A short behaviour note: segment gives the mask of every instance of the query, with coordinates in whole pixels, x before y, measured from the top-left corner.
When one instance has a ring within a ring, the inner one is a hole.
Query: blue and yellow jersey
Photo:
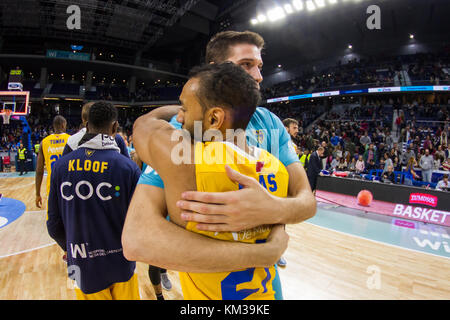
[[[211,142],[209,143],[197,143],[195,147],[195,161],[197,190],[205,192],[221,192],[237,190],[241,187],[228,178],[225,169],[225,163],[233,169],[247,176],[254,178],[272,194],[279,197],[287,197],[289,176],[285,167],[278,159],[266,151],[256,147],[252,148],[254,154],[250,155],[232,144],[225,142]],[[184,297],[188,300],[201,300],[205,299],[224,300],[241,300],[245,299],[258,300],[266,300],[275,299],[275,293],[272,283],[276,273],[275,266],[268,268],[253,268],[231,272],[209,273],[190,273],[180,272],[180,279]],[[196,228],[197,222],[189,222],[186,226],[187,230],[205,235],[211,238],[229,241],[236,241],[248,243],[264,242],[270,234],[272,226],[266,225],[238,232],[217,232],[201,231]]]
[[[49,194],[50,188],[51,174],[54,163],[57,160],[62,156],[64,148],[70,135],[64,133],[61,134],[52,134],[43,139],[42,144],[42,149],[47,172],[47,195]]]

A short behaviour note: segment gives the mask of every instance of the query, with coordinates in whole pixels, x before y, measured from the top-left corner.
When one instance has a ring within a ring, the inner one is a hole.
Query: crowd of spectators
[[[339,61],[334,66],[318,70],[314,67],[310,71],[305,71],[299,76],[294,79],[282,82],[263,89],[263,94],[266,99],[271,98],[342,87],[370,84],[377,87],[382,86],[395,86],[394,80],[397,79],[399,84],[406,84],[406,76],[400,71],[405,71],[411,82],[407,85],[431,85],[448,84],[450,81],[450,57],[448,53],[441,53],[437,54],[429,53],[418,53],[413,55],[409,55],[392,57],[359,59],[351,59],[344,63]]]
[[[449,133],[450,109],[448,105],[431,107],[429,116],[435,119],[439,118],[444,120],[430,124],[419,121],[409,121],[399,128],[399,135],[392,131],[392,121],[386,121],[384,115],[389,108],[383,105],[373,105],[373,106],[349,108],[340,114],[329,112],[323,120],[318,120],[310,129],[299,133],[294,139],[298,149],[299,157],[307,156],[321,146],[325,149],[322,161],[323,169],[331,173],[338,171],[346,171],[365,178],[391,183],[414,185],[420,185],[434,187],[437,181],[432,181],[432,173],[436,171],[450,171],[450,147],[448,137]],[[399,108],[408,114],[408,107],[403,106]]]

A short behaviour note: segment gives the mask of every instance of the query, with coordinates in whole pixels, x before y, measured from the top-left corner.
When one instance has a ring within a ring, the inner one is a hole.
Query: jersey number
[[[222,297],[223,300],[243,300],[252,294],[258,292],[260,288],[250,289],[245,289],[237,290],[237,285],[248,282],[252,280],[254,274],[255,268],[252,268],[241,271],[235,272],[230,273],[221,283]],[[261,284],[263,288],[263,293],[267,292],[267,288],[266,286],[271,277],[271,275],[268,268],[264,268],[266,273],[266,277]]]
[[[252,294],[258,292],[260,288],[250,289],[245,289],[237,290],[237,286],[243,283],[250,282],[253,278],[255,268],[250,268],[242,271],[232,272],[221,282],[222,298],[224,300],[242,300],[246,298]],[[271,278],[269,268],[264,268],[266,276],[261,283],[263,289],[263,293],[267,293],[267,284]],[[256,243],[260,243],[265,242],[265,240],[256,240]]]
[[[56,160],[59,160],[57,159],[61,158],[62,154],[58,154],[50,156],[50,161],[51,169],[53,169],[53,166]]]

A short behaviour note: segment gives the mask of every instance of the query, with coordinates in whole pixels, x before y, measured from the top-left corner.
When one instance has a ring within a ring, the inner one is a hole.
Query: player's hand
[[[266,242],[270,247],[269,251],[273,254],[270,258],[274,260],[269,264],[275,264],[284,253],[288,246],[289,236],[285,230],[285,225],[274,225],[270,234]]]
[[[42,197],[40,196],[36,196],[35,202],[37,207],[40,208],[42,208]]]
[[[277,205],[278,198],[272,195],[254,179],[244,175],[226,166],[226,171],[228,176],[231,180],[240,184],[243,188],[237,191],[219,192],[205,192],[189,191],[182,194],[182,200],[177,202],[177,206],[182,209],[181,218],[186,221],[192,221],[200,223],[195,227],[199,230],[219,232],[226,231],[235,232],[253,228],[260,225],[269,224],[274,224],[270,220],[273,216],[273,212]]]

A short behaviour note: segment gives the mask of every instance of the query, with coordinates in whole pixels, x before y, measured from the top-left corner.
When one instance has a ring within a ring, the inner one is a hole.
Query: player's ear
[[[223,126],[225,118],[225,113],[223,109],[219,107],[213,107],[208,110],[208,113],[206,119],[208,122],[209,129],[219,129]]]

